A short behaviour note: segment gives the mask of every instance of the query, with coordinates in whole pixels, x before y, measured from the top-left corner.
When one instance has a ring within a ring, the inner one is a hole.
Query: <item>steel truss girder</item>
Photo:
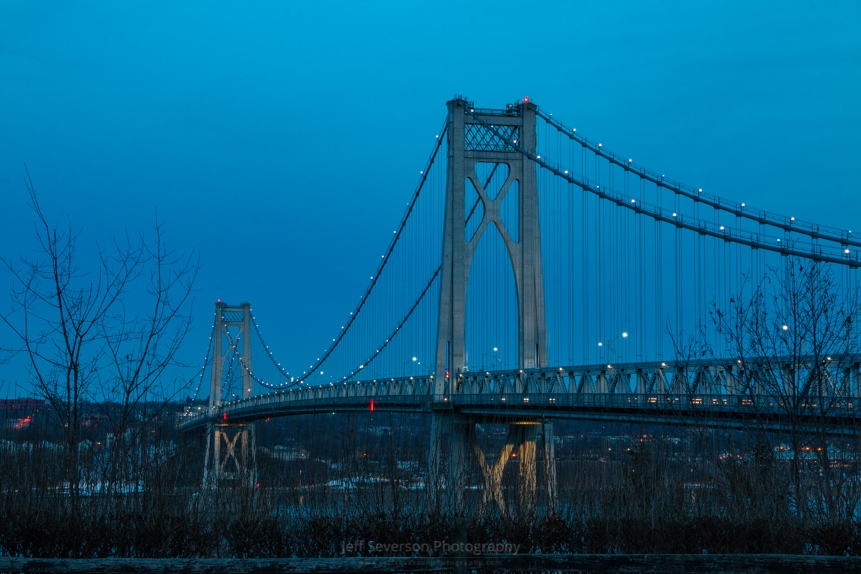
[[[448,382],[441,398],[436,393],[436,382],[433,376],[377,379],[294,389],[260,395],[222,404],[220,412],[228,413],[230,420],[249,420],[271,416],[320,412],[333,409],[366,410],[372,398],[379,410],[427,411],[459,404],[490,404],[493,398],[500,415],[507,413],[513,401],[521,409],[576,409],[606,406],[620,409],[619,418],[625,418],[624,410],[659,410],[660,402],[668,398],[675,403],[701,401],[696,407],[707,414],[710,409],[724,416],[746,417],[756,409],[763,413],[782,408],[779,403],[788,399],[810,398],[836,405],[830,415],[861,421],[861,355],[832,356],[832,361],[822,367],[824,385],[810,389],[817,391],[806,395],[787,393],[785,388],[777,388],[778,375],[764,368],[768,364],[786,365],[788,360],[749,360],[742,364],[731,360],[703,360],[677,364],[661,362],[618,364],[610,370],[604,365],[535,369],[470,372],[461,373]],[[203,413],[185,417],[179,426],[185,430],[209,424],[215,418]],[[811,361],[801,358],[795,362],[807,369],[812,369]],[[821,405],[820,401],[799,402],[800,405]],[[695,388],[687,383],[699,380]]]

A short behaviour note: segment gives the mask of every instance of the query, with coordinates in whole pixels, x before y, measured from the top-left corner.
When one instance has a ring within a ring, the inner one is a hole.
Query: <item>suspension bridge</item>
[[[241,472],[253,454],[253,421],[265,417],[340,411],[424,412],[433,417],[429,475],[439,481],[443,470],[455,506],[462,505],[462,469],[467,445],[473,448],[485,476],[486,496],[501,503],[500,480],[507,453],[520,445],[522,501],[528,511],[534,501],[537,429],[542,429],[545,466],[553,464],[552,420],[563,418],[734,426],[754,418],[775,428],[824,420],[839,427],[855,424],[861,404],[861,356],[858,352],[857,281],[861,240],[850,231],[766,211],[673,179],[586,137],[525,98],[502,109],[481,109],[459,96],[452,101],[404,215],[356,307],[346,310],[330,341],[307,363],[287,369],[266,344],[250,305],[216,304],[212,335],[196,393],[209,389],[208,405],[191,406],[179,425],[182,429],[208,428],[207,475],[214,480],[226,473],[226,458]],[[496,464],[489,463],[472,438],[475,424],[489,420],[510,424],[510,437]],[[556,473],[549,466],[543,474],[551,491]]]

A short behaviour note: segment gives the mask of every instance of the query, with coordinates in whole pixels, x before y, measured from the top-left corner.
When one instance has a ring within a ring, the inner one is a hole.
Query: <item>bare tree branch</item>
[[[178,390],[164,379],[169,368],[178,364],[177,355],[191,325],[190,299],[199,264],[194,257],[181,258],[164,245],[162,224],[156,219],[153,241],[142,235],[114,240],[110,249],[98,249],[98,263],[94,270],[80,271],[77,247],[80,234],[73,231],[70,224],[62,228],[48,222],[28,172],[24,181],[34,215],[38,250],[34,256],[0,260],[12,275],[11,310],[0,314],[0,318],[20,344],[18,348],[4,350],[6,354],[23,354],[28,357],[34,389],[49,402],[63,427],[67,457],[65,472],[73,498],[80,484],[78,445],[81,439],[81,414],[84,401],[102,401],[105,414],[109,413],[116,438],[108,466],[112,483],[123,480],[129,449],[141,448],[142,427],[129,434],[132,416],[141,405],[164,405]],[[146,414],[149,421],[155,419],[162,409],[157,406]],[[107,406],[119,402],[119,411]],[[140,306],[144,311],[129,311]]]

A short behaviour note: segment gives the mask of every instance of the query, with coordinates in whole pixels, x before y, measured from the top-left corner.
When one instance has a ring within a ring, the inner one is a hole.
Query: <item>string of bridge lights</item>
[[[239,337],[232,339],[226,326],[224,326],[224,330],[228,338],[231,342],[231,347],[233,351],[230,358],[227,369],[222,377],[222,382],[227,384],[222,384],[222,398],[231,393],[232,388],[233,370],[236,359],[238,359],[241,367],[245,367],[242,364],[242,360],[236,348],[236,342]]]
[[[263,337],[256,319],[253,313],[253,309],[248,308],[259,340],[271,360],[285,380],[290,379],[290,374],[281,365],[281,363],[276,360],[270,348],[266,343]],[[288,385],[290,381],[276,385],[272,385],[261,382],[260,383],[269,388],[279,388]]]
[[[365,361],[361,363],[350,373],[343,376],[341,380],[345,382],[356,375],[375,359],[394,337],[405,324],[428,292],[442,269],[442,263],[436,269],[418,297],[406,314],[394,330],[379,348]],[[482,202],[481,198],[477,197],[465,220],[465,225],[468,225],[474,214],[477,208]],[[494,166],[485,183],[486,188],[496,171],[497,166]]]
[[[255,318],[252,313],[252,318],[259,340],[265,348],[268,355],[281,374],[290,379],[282,383],[270,383],[257,376],[244,360],[237,346],[238,338],[234,339],[226,332],[230,341],[231,365],[235,359],[238,363],[243,372],[248,375],[256,382],[262,386],[272,389],[281,389],[291,386],[296,386],[305,383],[290,376],[275,359],[264,339]],[[343,381],[357,374],[368,364],[376,358],[394,337],[407,321],[427,293],[441,270],[439,265],[419,297],[393,332],[368,360],[361,364],[351,373],[343,378]],[[230,373],[231,366],[224,380],[231,379]]]
[[[214,337],[218,311],[216,311],[214,315],[206,353],[204,357],[203,365],[201,367],[198,373],[193,376],[189,381],[190,385],[196,376],[198,379],[198,383],[191,400],[185,409],[184,416],[188,416],[194,404],[197,400],[200,390],[202,386],[206,368],[208,365]]]
[[[759,248],[783,254],[847,265],[851,267],[861,267],[856,251],[854,261],[851,257],[852,252],[847,246],[827,247],[807,242],[793,241],[771,235],[736,229],[694,217],[688,217],[675,211],[671,213],[652,203],[637,200],[606,186],[598,185],[588,178],[579,178],[570,174],[569,170],[563,170],[559,165],[535,155],[535,161],[547,170],[588,191],[619,206],[623,206],[657,220],[713,237],[755,248]],[[786,229],[787,233],[792,233],[791,229]]]
[[[847,236],[831,239],[820,233],[814,234],[799,227],[794,227],[795,217],[789,218],[790,225],[771,220],[768,224],[782,229],[788,234],[797,233],[841,243],[839,248],[824,248],[819,245],[801,243],[763,234],[740,230],[733,231],[730,227],[699,219],[686,217],[676,211],[670,212],[656,205],[640,201],[606,186],[601,186],[582,176],[577,176],[559,165],[526,150],[517,144],[517,140],[508,140],[492,125],[482,119],[471,110],[467,112],[479,123],[483,125],[513,149],[549,171],[573,184],[602,198],[656,220],[724,240],[787,255],[844,265],[854,268],[861,267],[858,252],[853,253],[846,245],[850,244],[855,245],[855,241],[847,238],[851,231],[847,231]],[[662,186],[677,193],[680,183],[676,187]],[[808,245],[809,249],[798,249],[798,245],[803,246]],[[597,144],[597,149],[602,148],[601,144]]]
[[[247,365],[237,347],[239,336],[232,339],[226,325],[223,330],[230,343],[231,361],[228,367],[228,371],[223,380],[230,382],[232,379],[232,367],[234,360],[238,362],[241,370],[259,384],[267,388],[274,389],[281,389],[289,386],[295,384],[293,379],[287,380],[283,383],[269,383],[254,374],[252,370]],[[288,373],[281,368],[280,363],[276,362],[269,348],[265,343],[259,330],[256,320],[252,313],[252,318],[258,337],[265,348],[270,359],[278,369],[280,373],[286,377],[290,377]]]
[[[356,375],[378,356],[400,330],[427,294],[442,269],[442,263],[435,270],[428,282],[416,300],[403,318],[386,340],[383,345],[372,354],[367,360],[360,364],[350,373],[342,377],[342,382]],[[477,197],[465,219],[465,225],[468,225],[478,207],[482,202],[481,197]],[[485,183],[485,188],[489,184],[497,169],[498,163],[492,169]]]
[[[296,379],[295,383],[302,383],[322,366],[322,365],[342,341],[364,306],[383,271],[385,269],[415,207],[426,182],[431,168],[442,145],[447,128],[447,120],[436,138],[436,142],[425,169],[421,173],[419,182],[399,227],[393,232],[394,236],[385,255],[382,256],[382,260],[375,273],[370,279],[370,283],[353,312],[351,312],[347,321],[341,328],[340,332],[330,345],[309,369]]]
[[[365,362],[361,363],[350,373],[342,377],[342,381],[346,381],[356,375],[375,359],[376,359],[405,324],[428,292],[438,276],[443,266],[439,265],[427,283],[422,292],[403,318],[390,335],[386,338],[384,342]]]
[[[604,148],[602,143],[596,143],[577,133],[576,128],[569,128],[550,114],[546,114],[536,107],[536,114],[571,140],[625,170],[636,174],[640,177],[676,194],[704,204],[717,210],[726,212],[758,223],[780,228],[788,232],[806,235],[816,239],[822,239],[848,246],[861,247],[861,240],[853,238],[852,231],[813,223],[768,212],[764,210],[748,208],[744,202],[739,203],[708,193],[704,193],[702,188],[696,188],[668,178],[641,165],[634,162],[632,158],[625,160],[623,156],[615,153]]]

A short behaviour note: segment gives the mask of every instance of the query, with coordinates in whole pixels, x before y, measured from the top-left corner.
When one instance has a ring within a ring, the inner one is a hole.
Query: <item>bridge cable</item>
[[[355,369],[343,379],[351,378],[376,358],[400,330],[413,313],[429,290],[434,281],[441,271],[442,265],[439,264],[419,296],[407,313],[382,345],[363,363],[361,363],[362,367]],[[238,357],[243,369],[250,374],[257,383],[267,388],[282,388],[286,385],[277,385],[266,382],[256,375],[249,369],[240,356]],[[481,199],[477,198],[473,204],[467,216],[466,221],[470,220],[481,203]],[[487,186],[496,171],[499,164],[495,164],[488,177]],[[328,353],[321,358],[316,366],[318,369],[333,348]],[[258,336],[265,347],[266,345],[262,338],[259,328],[255,321]],[[310,372],[304,377],[292,384],[298,384],[304,379],[310,376]],[[289,376],[289,374],[280,369],[280,365],[277,365],[282,374]],[[353,313],[353,317],[357,316],[358,311]],[[440,137],[440,141],[444,138]]]
[[[442,265],[440,265],[433,274],[429,280],[421,293],[402,320],[390,334],[383,344],[359,367],[355,369],[349,374],[341,379],[345,381],[359,373],[362,369],[374,360],[397,334],[416,309],[440,273]]]
[[[565,179],[609,202],[622,206],[656,220],[705,235],[723,238],[732,242],[737,242],[747,246],[792,256],[849,266],[853,268],[861,267],[861,260],[858,255],[859,251],[854,252],[854,259],[849,253],[842,256],[834,254],[823,254],[797,248],[794,243],[781,242],[780,238],[774,243],[761,241],[757,235],[747,232],[734,234],[731,230],[714,229],[709,222],[698,220],[690,220],[679,213],[670,214],[658,209],[653,205],[639,204],[613,190],[609,190],[585,178],[569,173],[564,173],[561,168],[509,141],[496,129],[477,116],[473,117],[482,124],[510,147],[556,175]],[[787,231],[792,231],[790,228],[772,224]]]
[[[399,227],[395,232],[395,236],[389,246],[388,250],[360,301],[334,342],[329,347],[317,361],[302,377],[297,378],[294,384],[300,384],[318,370],[343,339],[363,308],[391,257],[395,246],[403,233],[409,218],[413,211],[436,158],[445,136],[448,125],[447,120],[438,137],[434,148],[415,192]]]
[[[189,381],[185,386],[190,386],[196,377],[198,380],[198,384],[192,397],[185,409],[184,415],[187,416],[197,399],[202,386],[206,368],[209,364],[210,354],[212,350],[214,334],[215,332],[216,322],[214,321],[212,325],[207,350],[204,358],[204,362],[199,371]]]
[[[385,340],[383,344],[365,361],[358,367],[353,369],[351,373],[342,378],[342,380],[348,379],[359,373],[363,368],[372,363],[400,330],[407,321],[428,292],[434,281],[442,269],[442,263],[440,263],[416,300],[400,322]],[[471,220],[478,206],[482,204],[481,196],[477,197],[465,219],[465,226]],[[491,170],[484,185],[485,190],[491,182],[500,164],[496,163]]]
[[[285,379],[289,379],[290,375],[281,365],[281,363],[276,360],[273,354],[270,350],[263,337],[255,316],[253,315],[253,311],[249,311],[252,313],[251,317],[254,328],[260,342],[266,351],[271,362]],[[277,386],[282,387],[288,383],[284,383]],[[276,384],[274,385],[268,388],[276,388]]]
[[[815,239],[822,239],[848,246],[861,247],[861,240],[853,238],[850,231],[778,215],[763,210],[751,209],[744,204],[734,202],[667,178],[629,160],[619,159],[622,157],[603,148],[601,144],[597,145],[549,115],[545,114],[535,105],[536,114],[574,141],[578,142],[587,149],[616,165],[654,183],[658,186],[693,200],[696,204],[701,203],[718,210],[724,211],[750,220],[780,228],[788,232],[803,234]]]

